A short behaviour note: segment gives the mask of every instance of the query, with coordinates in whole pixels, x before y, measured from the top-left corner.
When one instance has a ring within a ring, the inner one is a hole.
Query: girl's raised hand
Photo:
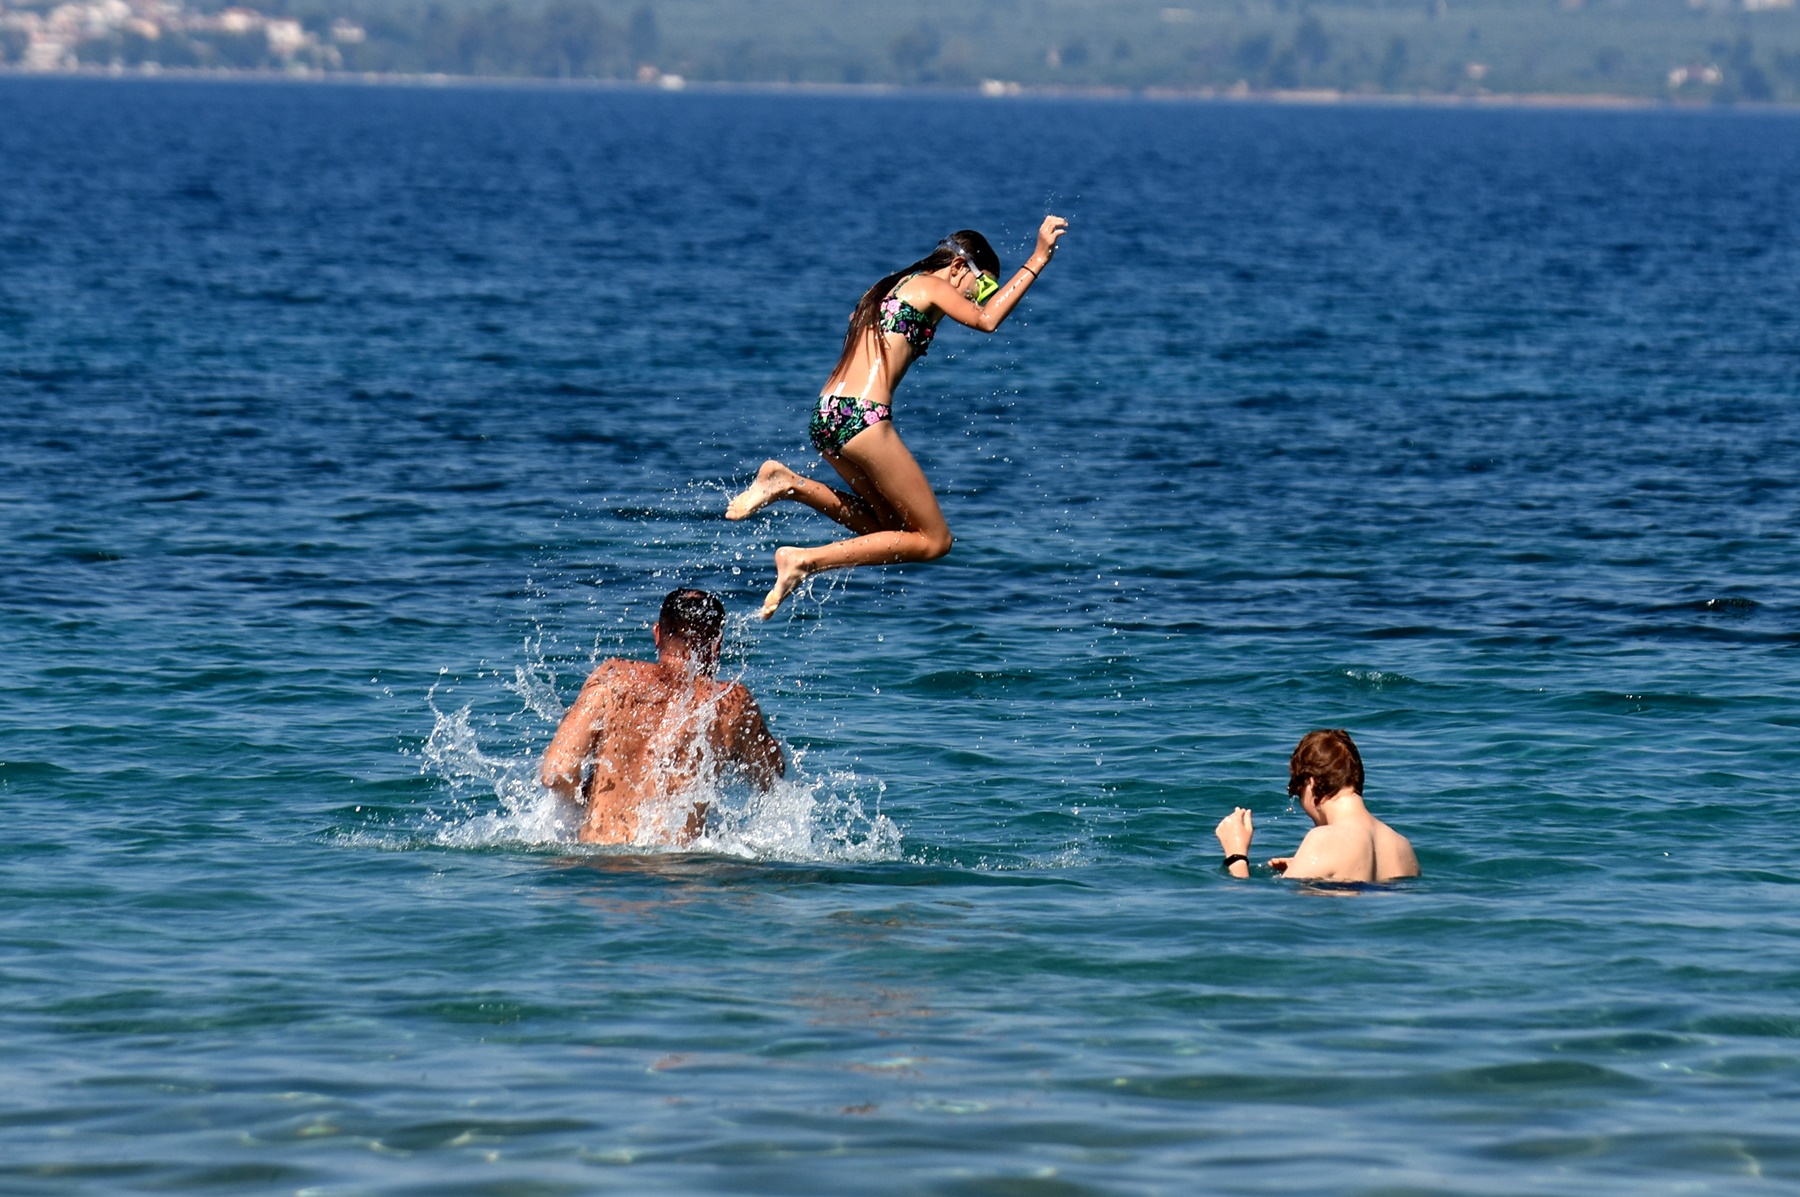
[[[1053,215],[1047,215],[1041,223],[1037,238],[1037,253],[1042,255],[1046,260],[1053,256],[1059,240],[1067,230],[1068,223],[1066,219]]]

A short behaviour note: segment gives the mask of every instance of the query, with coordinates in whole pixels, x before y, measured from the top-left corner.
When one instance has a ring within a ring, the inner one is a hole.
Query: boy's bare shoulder
[[[1317,850],[1333,850],[1353,848],[1367,842],[1367,834],[1358,828],[1346,826],[1319,825],[1310,829],[1303,838],[1301,848],[1311,847]]]
[[[1299,879],[1352,882],[1372,880],[1376,869],[1376,851],[1367,827],[1351,825],[1319,825],[1309,830],[1292,857],[1287,875]]]
[[[1377,836],[1378,870],[1381,880],[1404,877],[1415,877],[1421,875],[1421,870],[1414,850],[1408,838],[1384,823],[1377,820]]]
[[[1410,842],[1407,837],[1384,822],[1378,819],[1375,822],[1377,836],[1385,841],[1405,845],[1410,849]]]

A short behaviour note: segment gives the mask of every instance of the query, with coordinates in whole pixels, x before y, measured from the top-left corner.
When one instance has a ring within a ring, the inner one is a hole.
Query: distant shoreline
[[[657,81],[411,73],[164,68],[146,70],[100,67],[47,71],[0,67],[0,79],[163,81],[238,84],[295,84],[387,87],[621,91],[647,93],[693,92],[705,94],[782,94],[868,96],[898,95],[976,98],[994,101],[1052,99],[1110,102],[1132,101],[1282,105],[1304,107],[1404,107],[1620,111],[1710,112],[1715,111],[1800,113],[1800,103],[1775,101],[1721,103],[1601,93],[1370,93],[1320,89],[1048,87],[1013,84],[954,87],[927,87],[910,85],[755,81],[693,81],[670,76]]]

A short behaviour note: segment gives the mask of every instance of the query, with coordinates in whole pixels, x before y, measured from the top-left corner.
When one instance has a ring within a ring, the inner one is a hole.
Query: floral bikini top
[[[890,293],[880,306],[879,327],[883,333],[898,333],[903,336],[915,354],[921,358],[926,354],[935,335],[936,325],[928,320],[923,312],[900,298],[897,294]]]

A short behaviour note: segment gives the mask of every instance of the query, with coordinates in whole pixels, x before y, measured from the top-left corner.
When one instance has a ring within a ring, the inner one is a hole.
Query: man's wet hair
[[[706,645],[717,641],[722,634],[725,611],[722,601],[713,594],[693,588],[682,588],[670,592],[663,601],[658,620],[664,634],[677,637],[693,645]]]
[[[1309,778],[1313,783],[1313,791],[1316,799],[1327,799],[1347,787],[1359,795],[1363,793],[1364,771],[1359,751],[1347,731],[1342,729],[1322,729],[1306,733],[1290,757],[1289,795],[1298,798]]]

